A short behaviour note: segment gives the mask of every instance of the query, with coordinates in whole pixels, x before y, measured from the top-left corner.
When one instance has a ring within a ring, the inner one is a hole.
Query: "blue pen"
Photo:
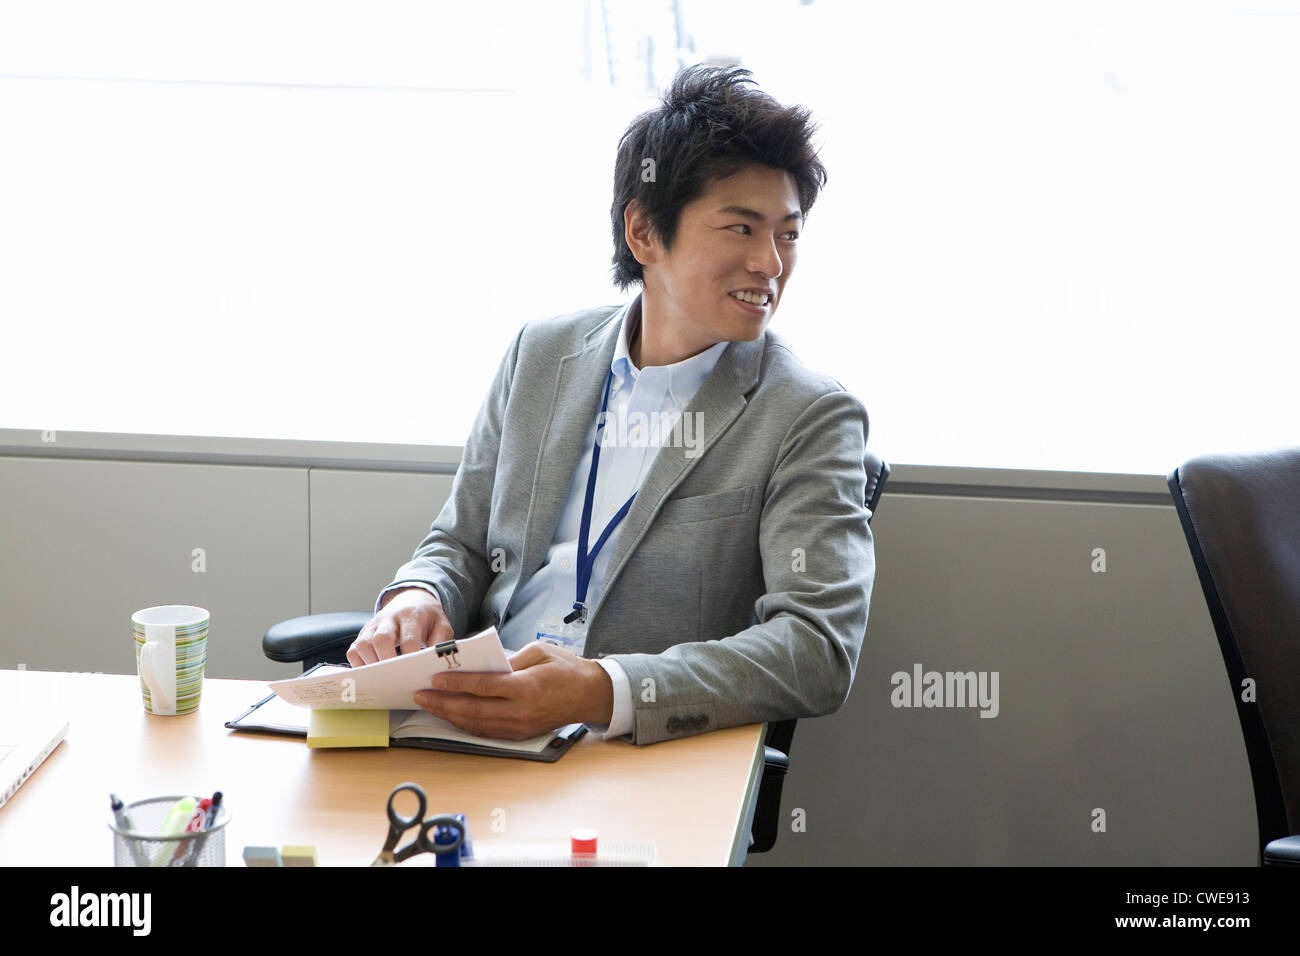
[[[132,832],[132,824],[125,811],[124,802],[114,794],[110,794],[110,803],[119,831],[126,833]],[[124,836],[136,866],[143,866],[140,854],[141,848],[138,841],[132,838]]]
[[[114,794],[110,794],[110,800],[111,808],[118,826],[120,830],[131,832],[131,823],[125,812],[123,801]]]
[[[213,795],[204,825],[205,829],[210,828],[215,822],[218,815],[223,797],[222,791],[216,791]]]

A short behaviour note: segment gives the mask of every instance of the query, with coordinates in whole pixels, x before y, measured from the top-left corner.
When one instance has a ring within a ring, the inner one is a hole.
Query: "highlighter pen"
[[[198,801],[191,796],[180,799],[170,810],[162,828],[161,838],[165,841],[155,857],[152,865],[156,867],[166,866],[170,862],[169,857],[177,848],[169,845],[171,839],[184,833],[191,816],[198,805]]]

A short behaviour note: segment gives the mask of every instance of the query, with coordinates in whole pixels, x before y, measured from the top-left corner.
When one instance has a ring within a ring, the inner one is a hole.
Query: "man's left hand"
[[[538,641],[511,655],[512,674],[463,673],[439,673],[432,679],[433,690],[418,690],[414,697],[416,705],[466,732],[481,736],[515,740],[526,739],[574,722],[608,725],[613,713],[613,687],[606,670],[594,661],[577,656],[570,651]]]

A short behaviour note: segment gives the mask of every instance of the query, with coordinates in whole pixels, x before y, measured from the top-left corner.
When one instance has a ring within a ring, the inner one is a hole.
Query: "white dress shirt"
[[[641,486],[652,465],[659,445],[670,442],[672,428],[730,343],[724,341],[676,364],[639,369],[631,362],[629,338],[640,321],[640,295],[619,312],[620,331],[611,363],[612,377],[587,546],[592,549],[612,517]],[[597,420],[593,418],[545,564],[518,587],[497,630],[506,649],[517,650],[536,640],[537,630],[558,625],[576,601],[578,536],[595,441]],[[589,726],[606,740],[631,733],[633,726],[632,687],[618,663],[597,659],[610,678],[614,692],[613,712],[608,727]],[[621,523],[606,541],[593,563],[586,601],[589,619],[601,599],[610,554],[623,527]],[[378,596],[375,613],[388,591],[416,585],[438,595],[425,583],[413,581],[395,583]]]

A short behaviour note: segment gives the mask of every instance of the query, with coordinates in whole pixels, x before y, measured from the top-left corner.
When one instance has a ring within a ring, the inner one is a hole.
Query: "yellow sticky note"
[[[362,747],[389,747],[389,710],[312,710],[309,717],[307,740],[308,746],[312,748]]]

